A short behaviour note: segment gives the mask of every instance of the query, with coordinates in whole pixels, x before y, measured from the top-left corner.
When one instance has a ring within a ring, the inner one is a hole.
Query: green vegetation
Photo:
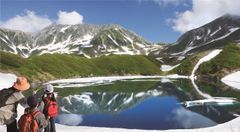
[[[197,57],[195,56],[189,56],[189,57],[183,60],[179,66],[168,72],[172,74],[174,73],[175,75],[175,73],[181,75],[190,75],[194,66],[196,63]]]
[[[175,87],[179,87],[185,91],[190,93],[194,91],[194,90],[191,80],[179,79],[178,81],[172,82],[177,86]]]
[[[55,54],[45,54],[41,56],[36,56],[29,58],[29,62],[36,65],[43,71],[48,73],[52,75],[56,78],[66,78],[78,76],[87,76],[95,72],[96,72],[95,66],[90,60],[86,58],[73,55]]]
[[[211,96],[218,97],[233,97],[238,99],[239,101],[240,97],[239,91],[231,88],[223,88],[224,86],[225,85],[221,83],[217,83],[213,84],[212,82],[212,84],[201,81],[198,81],[197,84],[199,86],[201,86],[200,89],[202,91],[211,95]]]
[[[119,75],[134,74],[149,75],[160,74],[160,71],[158,65],[157,65],[146,57],[144,56],[136,56],[122,55],[120,56],[114,55],[110,56],[103,56],[99,58],[93,58],[92,61],[101,71],[104,71],[104,74],[109,75],[113,74],[114,75]]]
[[[122,55],[117,55],[105,56],[97,58],[89,59],[82,57],[74,55],[58,54],[46,54],[39,56],[34,56],[27,59],[18,56],[13,54],[7,53],[1,51],[0,54],[1,61],[0,62],[1,67],[0,68],[1,71],[8,71],[13,72],[18,75],[23,75],[28,77],[32,81],[45,81],[53,79],[67,78],[74,77],[100,76],[121,75],[129,75],[127,74],[136,75],[155,75],[160,74],[159,65],[151,59],[149,57],[137,55],[138,56]]]
[[[224,47],[222,52],[217,56],[211,60],[207,62],[202,63],[199,68],[197,72],[198,75],[214,76],[221,77],[236,69],[240,68],[240,47],[239,47],[235,44],[229,44]],[[192,56],[190,56],[185,59],[181,62],[181,65],[174,69],[170,71],[169,70],[169,74],[178,73],[176,74],[186,75],[190,75],[192,70],[194,66],[201,57],[205,56],[208,51],[204,52],[201,52]]]
[[[82,92],[99,92],[116,93],[132,93],[132,92],[136,93],[149,90],[155,88],[157,84],[157,82],[151,81],[130,82],[131,81],[126,82],[118,81],[113,84],[104,85],[96,86],[90,86],[78,88],[55,88],[55,91],[59,93],[57,94],[62,97],[64,97],[70,95],[78,94]]]
[[[229,72],[234,71],[232,70],[239,69],[240,67],[240,47],[239,47],[235,44],[230,44],[226,46],[225,46],[223,50],[218,56],[211,60],[200,65],[199,69],[198,70],[198,74],[205,75],[217,75],[218,77],[222,77]]]

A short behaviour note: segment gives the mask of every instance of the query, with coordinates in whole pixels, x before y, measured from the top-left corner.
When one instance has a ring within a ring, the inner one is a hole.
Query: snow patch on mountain
[[[173,66],[167,65],[161,65],[161,71],[169,71],[179,66],[181,64],[178,64]]]
[[[207,55],[200,59],[194,67],[191,74],[190,78],[194,79],[195,77],[195,73],[196,71],[202,63],[210,60],[218,55],[222,50],[223,49],[217,49],[211,52]]]
[[[79,38],[71,43],[74,45],[79,45],[79,43],[81,47],[82,47],[86,45],[89,45],[91,41],[94,37],[94,36],[90,34],[87,34],[85,35],[81,38]]]
[[[66,30],[70,27],[72,26],[69,25],[64,27],[59,31],[64,33],[65,31]]]
[[[124,36],[129,42],[130,40],[131,45],[133,42],[133,40],[129,37],[125,35]]]
[[[220,40],[225,38],[237,30],[240,29],[238,26],[237,28],[233,28],[229,29],[229,32],[222,36],[218,38],[214,39],[207,43],[208,44],[215,41]]]
[[[220,26],[219,26],[217,30],[210,34],[210,37],[214,35],[222,29]]]
[[[0,38],[6,43],[8,43],[4,38]]]
[[[119,46],[119,44],[111,37],[112,36],[108,34],[107,36],[113,41],[116,46]]]
[[[198,36],[197,34],[196,39],[196,40],[200,40],[203,36]]]
[[[197,47],[198,46],[189,46],[191,47],[187,47],[184,51],[176,53],[171,54],[172,56],[183,55],[184,55],[191,50]]]

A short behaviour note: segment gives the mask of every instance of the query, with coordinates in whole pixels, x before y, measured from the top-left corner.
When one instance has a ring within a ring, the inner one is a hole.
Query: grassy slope
[[[222,52],[216,57],[209,61],[201,64],[197,72],[198,75],[203,75],[212,76],[212,75],[216,76],[216,75],[221,77],[224,75],[229,74],[224,72],[230,72],[236,69],[239,69],[240,67],[240,47],[239,47],[235,44],[229,44],[224,47]],[[209,53],[208,51],[206,52],[202,52],[199,54],[198,54],[191,56],[188,57],[181,62],[181,65],[174,69],[169,72],[170,73],[172,74],[175,73],[183,75],[190,75],[192,70],[194,66],[200,58],[201,58]]]
[[[120,75],[134,74],[147,75],[153,75],[160,74],[159,65],[158,65],[146,56],[139,56],[119,55],[105,56],[97,58],[89,59],[73,55],[55,54],[46,54],[39,56],[34,56],[28,59],[22,58],[16,55],[10,54],[11,53],[0,52],[0,67],[0,71],[9,71],[19,75],[24,75],[28,77],[32,81],[46,81],[51,79],[76,77],[97,76]]]
[[[222,52],[215,58],[209,61],[204,63],[200,66],[198,70],[198,74],[203,75],[217,75],[218,77],[222,77],[227,74],[228,74],[234,70],[239,69],[240,67],[240,47],[239,47],[235,44],[230,44],[226,46],[225,46]]]
[[[189,56],[189,57],[183,60],[179,66],[170,71],[169,70],[169,74],[176,74],[174,73],[181,75],[190,75],[194,66],[194,65],[197,61],[196,62],[197,58],[196,56]]]
[[[184,59],[184,60],[180,62],[182,64],[172,70],[167,73],[169,74],[174,74],[176,73],[180,75],[190,75],[195,65],[198,61],[198,60],[204,56],[205,56],[210,52],[208,51],[204,51],[206,52],[201,52],[194,55],[189,56]]]

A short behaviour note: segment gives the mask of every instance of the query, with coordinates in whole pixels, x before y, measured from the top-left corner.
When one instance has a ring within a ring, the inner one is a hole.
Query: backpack
[[[8,99],[15,91],[11,89],[7,88],[4,89],[3,88],[0,92],[0,96],[1,94],[0,98],[1,102],[0,100],[0,108],[4,106],[6,106],[6,102]]]
[[[38,132],[39,127],[38,124],[37,120],[36,119],[37,115],[41,112],[37,111],[33,111],[35,112],[28,112],[21,116],[18,122],[19,132]]]
[[[58,114],[58,107],[57,102],[49,99],[44,99],[44,105],[45,103],[44,108],[45,113],[44,111],[44,113],[48,115],[46,116],[52,117],[56,117]]]

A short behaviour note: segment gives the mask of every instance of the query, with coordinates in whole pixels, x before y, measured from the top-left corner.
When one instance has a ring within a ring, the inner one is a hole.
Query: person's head
[[[51,95],[54,91],[54,89],[52,85],[50,84],[48,84],[44,86],[44,93],[48,95]]]
[[[37,106],[38,102],[37,96],[36,95],[32,95],[28,97],[27,100],[27,104],[28,104],[30,108],[35,108]]]
[[[16,83],[15,81],[12,87],[17,90],[20,91],[24,91],[30,88],[30,85],[25,77],[19,77],[16,79]]]

